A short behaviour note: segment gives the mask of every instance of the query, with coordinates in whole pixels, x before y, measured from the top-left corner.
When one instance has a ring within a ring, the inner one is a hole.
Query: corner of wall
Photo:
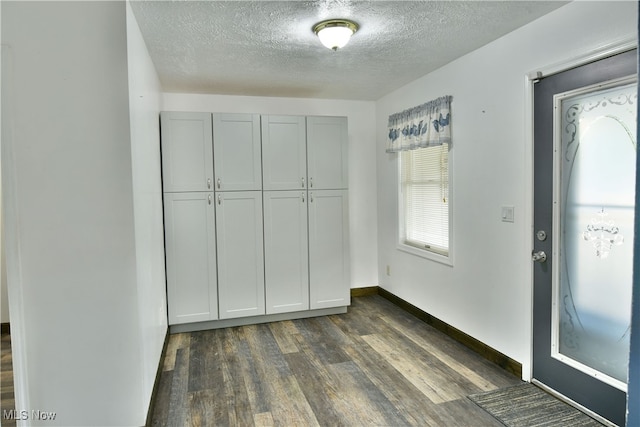
[[[138,317],[140,338],[139,343],[142,355],[142,400],[148,406],[143,410],[148,411],[151,400],[168,328],[166,306],[164,254],[164,241],[160,160],[160,137],[158,120],[162,102],[160,82],[139,27],[129,0],[126,3],[129,98],[134,222],[137,272],[136,277]]]

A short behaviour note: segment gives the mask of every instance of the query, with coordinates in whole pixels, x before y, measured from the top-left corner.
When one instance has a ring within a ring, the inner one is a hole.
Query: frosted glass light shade
[[[344,27],[327,27],[318,32],[318,36],[322,44],[328,48],[336,50],[345,46],[348,42],[353,33],[351,29]]]
[[[313,30],[317,35],[323,45],[330,49],[336,50],[345,46],[349,41],[351,36],[357,31],[358,27],[354,22],[343,20],[329,20],[318,23],[314,26]]]

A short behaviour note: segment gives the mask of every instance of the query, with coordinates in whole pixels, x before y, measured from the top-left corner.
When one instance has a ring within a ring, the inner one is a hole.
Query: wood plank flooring
[[[170,336],[152,418],[153,426],[476,426],[502,426],[465,397],[470,394],[520,383],[519,379],[379,296],[352,297],[352,304],[347,314],[180,334]]]
[[[13,375],[12,363],[11,342],[10,334],[2,332],[0,343],[0,401],[0,425],[5,426],[15,426],[17,422],[13,419],[4,419],[3,415],[5,410],[7,411],[15,409]]]

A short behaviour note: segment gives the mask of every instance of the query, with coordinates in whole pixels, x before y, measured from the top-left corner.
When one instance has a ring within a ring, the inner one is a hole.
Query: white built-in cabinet
[[[161,115],[168,302],[170,324],[186,323],[298,312],[347,306],[350,302],[347,175],[347,122],[345,117],[319,117],[236,114],[184,113],[168,112]]]
[[[179,193],[164,193],[164,210],[166,253],[166,264],[168,307],[169,323],[187,323],[218,319],[218,312],[216,278],[216,259],[215,218],[212,192],[177,192]]]
[[[347,121],[345,117],[307,117],[307,147],[309,218],[310,309],[333,307],[349,304],[350,288],[343,283],[349,283],[348,202],[347,185],[348,181],[347,158]]]
[[[287,191],[264,191],[264,231],[265,253],[266,314],[309,310],[309,270],[308,247],[308,199],[306,190],[289,190]]]
[[[328,189],[348,189],[347,162],[347,119],[343,117],[323,117],[313,116],[307,118],[307,142],[308,186],[309,190]]]
[[[265,314],[264,260],[263,251],[262,194],[258,191],[243,191],[239,192],[216,192],[216,216],[217,238],[219,311],[221,319],[235,318]]]
[[[265,227],[265,274],[267,313],[336,307],[349,305],[349,273],[347,174],[347,122],[345,117],[315,117],[273,116],[262,116],[264,188],[269,191],[264,191]]]
[[[170,324],[189,323],[218,319],[218,308],[215,217],[213,182],[212,114],[172,112],[161,114],[163,191],[165,233],[168,316]]]
[[[215,191],[235,191],[262,190],[261,142],[260,131],[260,116],[256,114],[213,114],[213,145],[216,186]]]
[[[316,309],[348,305],[350,300],[350,288],[343,285],[349,281],[348,208],[348,201],[347,190],[309,190],[309,252],[310,274],[310,309]]]
[[[262,117],[263,178],[263,190],[291,190],[307,188],[307,155],[306,132],[306,120],[304,116],[281,116],[270,115]]]
[[[219,312],[220,319],[245,317],[265,314],[264,264],[263,248],[262,195],[262,172],[261,155],[260,116],[256,114],[213,114],[213,143],[215,182],[218,278]]]
[[[170,113],[161,113],[162,149],[162,168],[163,192],[213,191],[213,169],[212,118],[210,113],[194,113],[172,112]]]

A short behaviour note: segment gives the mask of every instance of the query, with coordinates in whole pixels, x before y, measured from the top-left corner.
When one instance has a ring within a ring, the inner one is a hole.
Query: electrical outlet
[[[386,268],[386,273],[388,277],[389,275],[390,277],[391,273],[390,265],[387,265]]]

